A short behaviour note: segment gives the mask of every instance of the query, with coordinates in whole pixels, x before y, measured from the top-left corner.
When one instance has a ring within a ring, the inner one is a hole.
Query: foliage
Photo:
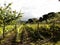
[[[13,20],[14,22],[15,20],[15,25],[17,21],[17,18],[18,20],[21,16],[21,12],[12,11],[11,7],[10,7],[12,3],[9,3],[7,6],[5,3],[3,8],[1,5],[0,10],[0,25],[4,26],[3,27],[3,36],[4,38],[4,34],[6,25],[11,24]]]
[[[27,23],[32,23],[34,21],[32,19],[28,19]]]
[[[12,45],[15,45],[16,44],[16,45],[18,45],[18,44],[28,44],[29,45],[30,43],[35,43],[35,45],[36,45],[36,43],[39,45],[41,44],[42,45],[41,43],[43,43],[45,41],[49,39],[49,41],[48,42],[53,42],[53,43],[57,43],[58,41],[60,41],[60,12],[57,12],[58,13],[50,12],[51,13],[45,14],[43,16],[39,18],[39,20],[35,18],[32,18],[32,19],[28,19],[28,21],[26,23],[25,22],[23,24],[18,24],[18,25],[16,25],[18,21],[18,19],[20,19],[21,16],[21,12],[12,11],[12,9],[10,8],[11,3],[7,5],[6,4],[4,4],[5,7],[0,7],[0,25],[3,26],[3,29],[2,29],[2,27],[0,27],[0,32],[2,32],[1,30],[3,30],[3,34],[4,34],[3,36],[5,35],[4,32],[6,31],[7,32],[7,30],[9,30],[15,26],[15,28],[13,29],[14,31],[12,31],[12,33],[10,33],[8,35],[12,36],[10,38],[12,38],[10,43],[12,43]],[[4,37],[4,39],[3,40],[5,41],[5,38],[7,38],[8,41],[7,42],[9,42],[10,41],[10,39],[8,38],[9,36],[8,37]],[[18,37],[19,38],[19,41],[16,41],[17,39],[16,37]],[[14,25],[11,25],[12,22]],[[57,20],[59,23],[57,23]],[[14,34],[13,32],[15,32]],[[14,42],[15,44],[13,44]],[[44,23],[45,20],[45,23]],[[47,22],[49,22],[47,23]],[[10,24],[8,25],[8,24]],[[57,24],[59,24],[57,25]],[[26,23],[27,23],[27,24]],[[11,34],[11,35],[10,34]],[[14,35],[15,35],[15,36]],[[13,36],[14,36],[14,37]],[[51,37],[52,37],[52,38]],[[51,39],[50,39],[51,38]],[[9,40],[8,40],[9,39]],[[48,45],[48,44],[47,45]]]
[[[46,22],[45,23],[49,22],[48,23],[52,22],[53,23],[55,21],[60,21],[59,19],[60,17],[60,12],[54,13],[56,12],[51,12],[47,14],[45,14],[41,17],[39,19],[33,18],[31,18],[30,22],[34,23],[37,22],[35,23],[40,22],[44,23],[45,20]],[[27,22],[28,24],[29,20],[29,18]]]
[[[11,6],[10,8],[11,4],[10,2],[7,6],[5,4],[5,7],[0,7],[0,17],[1,23],[4,23],[5,21],[6,24],[10,23],[12,21],[17,19],[21,17],[21,13],[19,11],[19,13],[15,11],[12,11]],[[4,22],[3,22],[3,21],[4,21]]]

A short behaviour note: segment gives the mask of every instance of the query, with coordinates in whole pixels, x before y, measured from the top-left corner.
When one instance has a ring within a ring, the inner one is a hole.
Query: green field
[[[19,24],[21,25],[17,25],[17,30],[18,34],[17,32],[17,37],[16,41],[19,42],[20,41],[20,37],[19,39],[21,33],[23,29],[23,28],[27,26],[28,29],[28,27],[33,29],[33,31],[37,30],[38,28],[38,24],[25,24],[27,25]],[[39,24],[39,28],[43,28],[42,27],[47,29],[48,31],[50,28],[51,24]],[[13,26],[15,25],[9,25],[5,27],[5,29],[6,31],[4,32],[8,32],[15,27]],[[60,43],[60,41],[59,41],[55,43],[49,42],[42,44],[43,45],[54,45],[52,44],[59,45]],[[0,27],[0,35],[4,34],[3,33],[3,29],[4,28]],[[54,24],[59,27],[60,27],[60,24]],[[31,42],[31,45],[35,45],[35,43]],[[10,36],[10,32],[7,36],[6,34],[7,37]],[[2,42],[3,42],[3,41],[2,40]]]

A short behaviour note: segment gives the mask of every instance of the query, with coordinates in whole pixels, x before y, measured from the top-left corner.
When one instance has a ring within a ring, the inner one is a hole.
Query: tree
[[[28,23],[32,23],[34,21],[32,19],[28,19]]]
[[[43,16],[43,21],[44,19],[47,23],[48,15],[46,14],[44,15]]]
[[[11,24],[12,21],[16,21],[15,22],[15,25],[17,21],[16,20],[20,18],[21,16],[21,12],[12,11],[11,7],[10,7],[12,3],[9,3],[7,6],[5,3],[3,8],[1,5],[0,10],[0,22],[3,26],[3,39],[5,37],[4,32],[5,34],[5,28],[7,24]]]
[[[38,19],[36,18],[32,18],[33,22],[36,23],[38,22]]]
[[[48,15],[48,19],[50,19],[56,16],[56,13],[52,12],[51,12],[46,15]]]
[[[57,14],[53,12],[50,12],[50,13],[43,15],[43,21],[44,19],[47,23],[47,20],[51,19],[58,16],[57,15]]]
[[[41,16],[39,19],[39,22],[42,22],[43,20],[43,18]]]
[[[25,23],[29,22],[27,23],[35,23],[39,20],[36,18],[30,18],[32,19],[27,19],[29,20]]]

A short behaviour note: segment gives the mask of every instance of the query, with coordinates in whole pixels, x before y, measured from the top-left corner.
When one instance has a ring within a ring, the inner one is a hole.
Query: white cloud
[[[22,12],[24,12],[24,17],[23,15],[24,20],[26,17],[28,20],[29,16],[30,18],[33,17],[38,17],[42,16],[42,15],[47,13],[50,12],[56,12],[60,11],[60,2],[57,0],[7,0],[9,1],[5,0],[0,0],[0,4],[4,5],[3,4],[5,1],[8,5],[9,2],[13,2],[12,7],[13,11],[14,10],[20,11],[21,8]]]

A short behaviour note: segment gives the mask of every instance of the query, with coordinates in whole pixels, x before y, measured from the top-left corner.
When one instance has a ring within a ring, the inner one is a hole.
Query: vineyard
[[[5,38],[3,39],[3,36],[0,36],[0,40],[2,40],[0,41],[0,45],[3,45],[6,44],[6,45],[59,45],[59,42],[60,42],[60,35],[59,34],[60,34],[60,30],[59,29],[60,29],[59,24],[55,24],[53,25],[53,24],[43,24],[41,25],[39,24],[39,27],[38,24],[21,24],[16,26],[15,28],[14,26],[10,25],[9,26],[6,26],[6,33],[5,33]],[[7,32],[7,27],[9,28],[8,32]],[[2,34],[0,34],[0,35],[2,35],[3,33],[2,33],[2,30],[1,31]],[[18,31],[16,32],[16,30]],[[14,28],[13,27],[14,27]],[[1,28],[2,29],[2,28]],[[11,30],[10,30],[11,29]]]
[[[38,19],[35,18],[29,19],[26,21],[22,21],[20,20],[22,16],[23,12],[22,14],[20,10],[20,12],[15,11],[17,10],[13,11],[10,6],[11,4],[10,2],[8,5],[4,4],[4,7],[0,7],[0,45],[60,45],[60,12],[54,13],[56,12],[51,12],[47,14],[44,15]]]

